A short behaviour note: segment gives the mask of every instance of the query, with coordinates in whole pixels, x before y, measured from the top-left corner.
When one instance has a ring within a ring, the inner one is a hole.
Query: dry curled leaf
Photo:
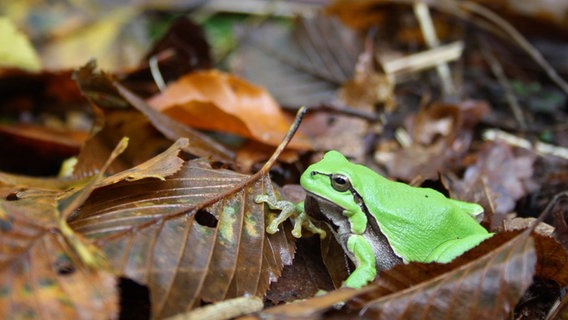
[[[404,141],[399,145],[390,140],[384,141],[375,155],[375,159],[386,167],[389,176],[407,181],[411,181],[418,176],[427,179],[436,179],[439,173],[443,173],[458,165],[460,160],[468,150],[472,140],[474,127],[489,110],[487,103],[476,101],[464,101],[457,104],[451,104],[437,103],[423,107],[416,114],[409,117],[406,122],[405,129],[408,134],[408,141]]]
[[[158,112],[146,104],[144,100],[117,82],[113,82],[109,75],[95,70],[96,64],[91,62],[75,72],[74,76],[84,94],[94,107],[95,116],[94,135],[88,143],[84,146],[79,158],[83,157],[85,162],[92,161],[90,165],[83,166],[79,173],[89,173],[95,171],[100,165],[100,160],[92,160],[99,158],[101,153],[108,153],[109,145],[113,145],[118,137],[126,135],[131,138],[131,144],[137,145],[135,153],[129,158],[130,162],[135,165],[148,158],[156,152],[156,146],[164,146],[164,139],[156,136],[154,128],[166,137],[174,141],[182,137],[189,139],[189,144],[183,150],[196,156],[209,157],[219,160],[228,160],[233,157],[232,152],[209,137]],[[137,110],[128,109],[129,104]],[[126,169],[123,165],[120,170]]]
[[[232,75],[213,70],[189,73],[168,86],[163,92],[151,98],[148,102],[151,106],[175,119],[192,127],[231,133],[254,139],[265,144],[276,146],[280,143],[290,125],[280,108],[268,92]],[[290,143],[291,148],[308,149],[309,143],[298,135]]]

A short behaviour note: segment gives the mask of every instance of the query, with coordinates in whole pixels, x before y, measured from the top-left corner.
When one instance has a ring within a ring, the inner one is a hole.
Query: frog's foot
[[[310,231],[315,234],[319,234],[321,240],[326,237],[326,231],[320,228],[315,225],[307,214],[303,211],[301,211],[296,219],[294,219],[294,227],[291,233],[297,238],[301,237],[301,231],[302,227]]]
[[[361,235],[354,234],[349,237],[347,244],[348,249],[352,254],[356,268],[344,282],[342,286],[358,289],[364,286],[375,278],[377,273],[376,268],[376,259],[372,248],[368,241]]]
[[[296,209],[295,205],[291,202],[287,201],[278,201],[275,197],[268,195],[257,195],[254,200],[257,203],[266,203],[270,209],[275,210],[281,210],[280,214],[276,218],[272,219],[266,228],[266,233],[273,234],[277,232],[279,225],[288,219],[296,215],[297,215]]]
[[[373,267],[359,267],[343,282],[342,287],[345,287],[357,289],[362,288],[374,279],[376,275],[376,269]]]
[[[303,206],[298,206],[289,201],[279,201],[274,196],[268,195],[257,195],[255,198],[255,202],[260,203],[265,203],[273,210],[281,210],[280,214],[269,222],[266,231],[270,234],[277,233],[279,225],[288,219],[292,219],[294,226],[292,231],[292,235],[297,238],[301,238],[302,234],[302,227],[314,233],[319,234],[322,239],[326,237],[326,232],[314,225],[310,218],[303,210]]]

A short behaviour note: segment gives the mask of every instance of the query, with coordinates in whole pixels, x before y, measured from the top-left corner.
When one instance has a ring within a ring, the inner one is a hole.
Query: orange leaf
[[[290,123],[276,102],[268,92],[232,75],[212,70],[195,72],[186,75],[169,85],[165,91],[155,96],[148,101],[151,106],[177,120],[195,128],[227,132],[250,138],[272,146],[278,145],[288,130]],[[297,135],[290,143],[290,147],[297,149],[309,149],[309,143]]]

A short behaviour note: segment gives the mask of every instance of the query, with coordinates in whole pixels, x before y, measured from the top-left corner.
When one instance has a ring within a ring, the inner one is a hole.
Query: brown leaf
[[[21,200],[15,203],[0,201],[0,224],[0,280],[3,294],[0,298],[0,313],[2,318],[76,318],[106,319],[115,317],[118,313],[118,297],[114,275],[104,270],[91,270],[77,257],[64,236],[54,228],[54,221],[47,224],[41,219],[32,219],[28,211],[33,210],[41,217],[55,212],[54,202],[43,202],[35,199],[29,202]]]
[[[540,278],[552,280],[559,285],[563,287],[568,286],[568,254],[561,244],[552,237],[543,235],[537,233],[533,233],[533,237],[535,238],[535,245],[538,256],[538,262],[536,270],[536,276]]]
[[[334,288],[331,283],[325,265],[322,263],[319,252],[319,237],[301,238],[296,241],[298,249],[294,257],[293,264],[284,268],[282,275],[277,282],[272,283],[265,299],[275,304],[286,302],[291,302],[300,299],[305,299],[314,296],[320,289],[331,290]],[[291,227],[285,232],[290,233]]]
[[[201,71],[188,74],[168,86],[166,90],[150,99],[148,103],[158,110],[165,113],[171,117],[192,127],[231,133],[251,138],[269,145],[276,146],[280,143],[290,125],[280,108],[273,99],[268,92],[234,76],[216,71]],[[297,135],[290,143],[290,148],[305,149],[309,148],[309,143]]]
[[[183,160],[177,156],[181,149],[187,146],[189,140],[185,138],[180,138],[166,150],[158,155],[139,165],[106,178],[97,186],[99,186],[112,184],[122,180],[132,181],[147,178],[156,178],[162,180],[178,171],[183,164]]]
[[[97,190],[70,222],[71,228],[95,241],[103,250],[114,269],[119,273],[150,287],[153,317],[167,316],[191,309],[202,301],[218,301],[247,294],[261,296],[266,292],[269,283],[279,276],[284,263],[291,263],[293,247],[283,232],[268,236],[264,229],[264,206],[257,204],[253,201],[255,195],[265,193],[267,188],[271,188],[270,182],[266,176],[254,178],[226,170],[215,170],[202,161],[187,162],[180,171],[164,181],[149,179],[117,183]]]
[[[77,71],[74,76],[84,94],[89,98],[91,103],[99,108],[94,108],[95,113],[98,117],[95,126],[95,132],[99,131],[100,137],[94,136],[94,146],[85,145],[83,152],[86,161],[92,161],[88,155],[95,155],[97,159],[101,157],[100,154],[108,154],[109,146],[114,146],[118,138],[126,135],[131,137],[131,144],[137,145],[138,152],[134,153],[135,159],[147,160],[151,152],[141,155],[139,150],[147,150],[148,146],[163,145],[163,139],[159,140],[151,127],[154,126],[158,131],[171,140],[176,140],[182,137],[189,139],[189,144],[184,150],[191,154],[203,157],[211,157],[218,160],[228,160],[233,157],[232,152],[209,137],[191,128],[173,120],[149,107],[142,99],[118,83],[113,83],[109,76],[103,73],[95,71],[95,63],[91,62]],[[100,165],[101,161],[99,160],[80,171],[87,174],[96,170]],[[131,105],[143,114],[126,108]],[[129,164],[136,165],[142,161],[133,161]],[[121,171],[131,166],[122,166]],[[95,150],[84,150],[91,148]]]
[[[516,201],[531,191],[535,189],[536,185],[533,181],[532,177],[533,173],[533,165],[536,159],[535,154],[521,149],[515,149],[505,143],[495,142],[487,142],[478,154],[476,163],[468,167],[464,174],[463,180],[452,184],[452,189],[457,197],[468,201],[479,202],[489,197],[496,214],[508,214],[515,206]],[[484,191],[483,194],[470,192],[476,190]],[[485,190],[490,191],[485,195]]]
[[[69,228],[66,219],[88,196],[94,188],[102,179],[102,172],[92,178],[75,191],[67,193],[60,192],[42,193],[24,199],[0,200],[0,276],[4,285],[3,291],[12,293],[3,296],[1,312],[6,312],[3,317],[79,318],[108,319],[116,316],[118,312],[118,296],[114,275],[106,271],[105,261],[98,249],[87,240]],[[123,140],[114,151],[103,167],[103,172],[128,144]]]
[[[378,281],[381,287],[392,289],[399,288],[401,283],[413,282],[416,284],[401,291],[366,302],[362,311],[369,316],[386,319],[415,318],[459,318],[466,314],[469,318],[492,319],[502,319],[508,315],[524,292],[532,282],[536,261],[536,255],[533,238],[524,232],[486,255],[440,276],[424,278],[419,274],[408,273],[411,269],[400,266],[379,275]],[[427,281],[414,282],[420,279]]]

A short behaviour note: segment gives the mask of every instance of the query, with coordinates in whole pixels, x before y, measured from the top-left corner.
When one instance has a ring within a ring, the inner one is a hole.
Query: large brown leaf
[[[110,318],[116,316],[118,310],[117,303],[118,298],[114,276],[106,271],[106,264],[101,252],[86,239],[69,228],[67,218],[89,195],[103,177],[102,173],[115,158],[127,147],[126,138],[115,149],[103,167],[103,171],[89,179],[75,190],[67,193],[54,191],[50,192],[29,193],[27,198],[13,197],[12,201],[0,200],[0,215],[2,228],[0,228],[0,276],[4,285],[3,291],[10,293],[1,297],[3,317],[23,318],[27,317],[48,318]],[[3,185],[3,189],[14,187],[9,185]]]
[[[148,286],[151,293],[153,317],[167,316],[191,309],[202,301],[218,301],[247,294],[261,296],[265,293],[270,282],[278,278],[284,264],[291,264],[293,247],[283,232],[268,236],[265,231],[263,206],[253,201],[255,195],[266,193],[271,186],[270,181],[266,175],[247,176],[230,171],[213,169],[206,162],[195,160],[187,163],[177,174],[163,181],[145,179],[133,182],[122,182],[99,189],[74,216],[70,224],[73,229],[91,239],[103,250],[111,265],[118,273]]]

